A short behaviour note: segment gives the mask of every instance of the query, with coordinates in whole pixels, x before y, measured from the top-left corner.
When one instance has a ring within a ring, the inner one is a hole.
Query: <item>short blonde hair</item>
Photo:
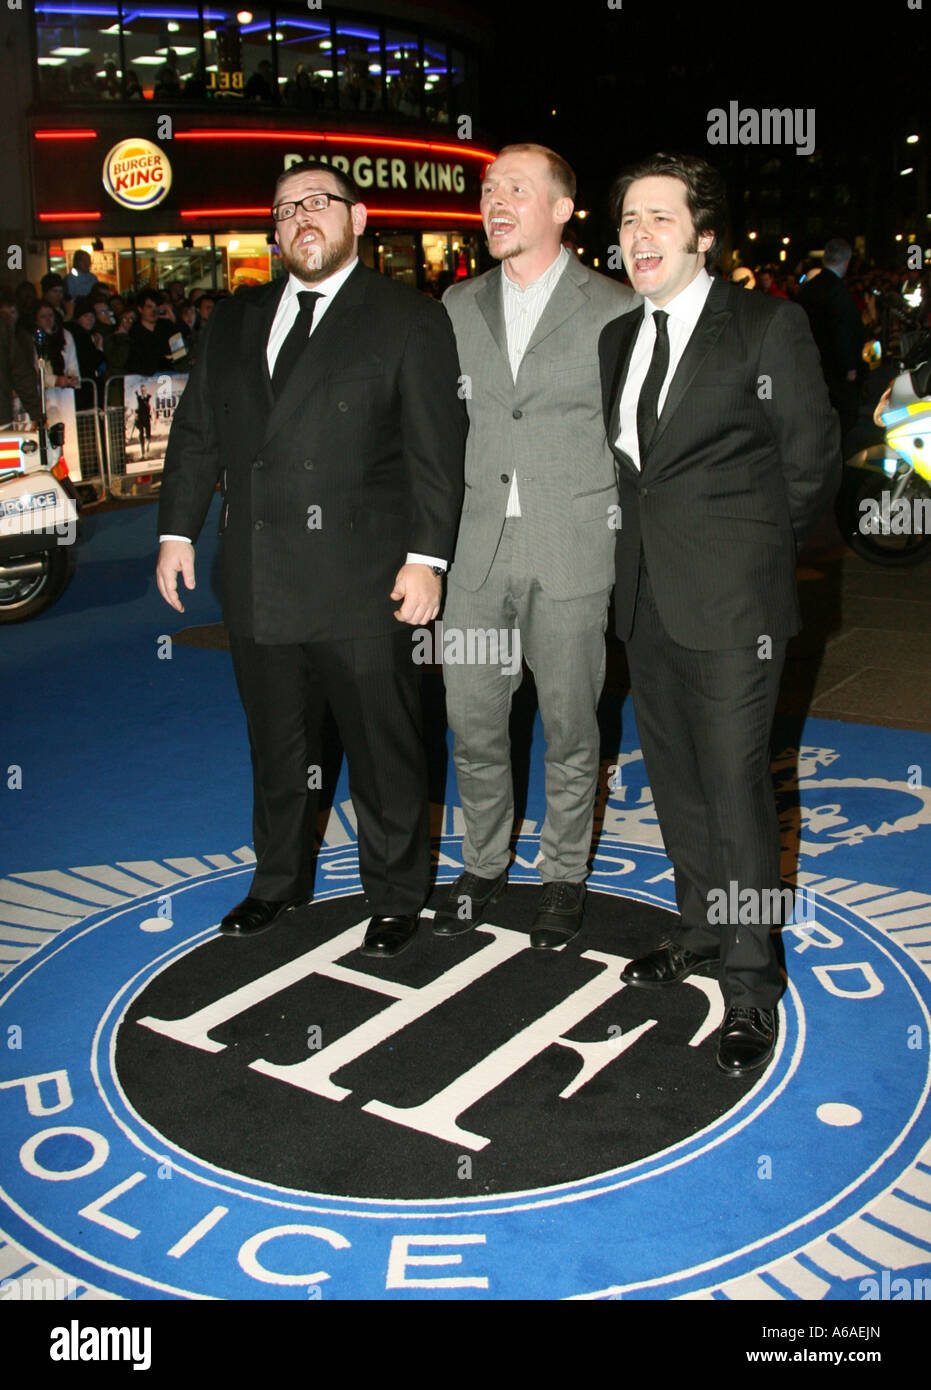
[[[496,159],[508,154],[517,153],[533,153],[543,156],[547,163],[547,169],[550,180],[556,189],[558,198],[565,196],[575,200],[577,185],[576,176],[567,161],[554,151],[537,143],[524,142],[504,146],[498,152]]]

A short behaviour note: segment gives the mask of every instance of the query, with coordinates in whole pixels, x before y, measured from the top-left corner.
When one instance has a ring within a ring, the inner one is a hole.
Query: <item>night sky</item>
[[[929,12],[908,9],[908,0],[884,0],[865,7],[823,3],[706,8],[646,0],[623,0],[621,10],[608,9],[607,0],[582,0],[552,4],[489,4],[472,5],[495,26],[495,39],[486,77],[484,106],[492,132],[501,143],[529,138],[556,148],[575,168],[581,188],[577,206],[587,206],[602,220],[611,179],[624,164],[659,148],[704,154],[727,175],[733,203],[776,153],[784,163],[777,180],[789,205],[796,183],[819,184],[819,196],[803,194],[823,212],[825,235],[867,233],[879,258],[889,260],[891,231],[903,229],[902,218],[924,217],[928,195],[919,188],[922,170],[927,173],[929,62]],[[708,111],[735,100],[743,107],[813,108],[818,165],[804,170],[807,160],[786,149],[709,146]],[[835,181],[841,183],[849,200],[832,211]],[[908,133],[921,133],[923,150],[903,145]],[[913,162],[918,170],[907,185],[898,171]],[[806,220],[796,214],[794,230],[805,238]],[[739,204],[734,219],[737,236],[742,230]]]

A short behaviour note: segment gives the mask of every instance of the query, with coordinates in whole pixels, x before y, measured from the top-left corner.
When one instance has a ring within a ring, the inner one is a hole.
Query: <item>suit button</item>
[[[349,408],[348,403],[344,401],[339,401],[337,407],[341,412],[346,412]]]
[[[516,420],[522,419],[523,412],[519,408],[515,408],[512,412],[512,417]]]
[[[261,469],[264,465],[264,461],[260,458],[254,461],[253,465],[254,469]]]
[[[308,471],[313,471],[315,467],[314,461],[307,459],[303,463],[304,469]]]
[[[642,497],[649,495],[649,488],[643,487],[640,491]]]
[[[504,483],[508,483],[510,480],[510,475],[506,473],[502,473],[500,476],[500,480]]]
[[[254,524],[254,530],[259,531],[263,529],[265,524],[263,520],[257,520]]]

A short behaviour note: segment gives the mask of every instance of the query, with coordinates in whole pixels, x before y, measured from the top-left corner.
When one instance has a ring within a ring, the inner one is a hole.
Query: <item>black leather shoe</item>
[[[503,894],[507,885],[507,868],[497,879],[486,879],[468,871],[464,873],[450,886],[449,893],[435,913],[433,924],[433,933],[442,937],[453,937],[471,931],[484,920],[487,908]]]
[[[384,958],[396,956],[411,944],[417,929],[418,917],[414,916],[373,916],[368,925],[363,943],[360,949],[363,955]]]
[[[719,1068],[730,1075],[741,1076],[765,1066],[773,1056],[777,1035],[776,1012],[772,1010],[736,1007],[727,1010],[721,1029],[716,1061]]]
[[[281,915],[304,902],[304,899],[281,900],[265,900],[248,896],[222,918],[219,929],[222,934],[237,937],[241,937],[257,934],[270,928]]]
[[[691,974],[711,975],[719,960],[717,956],[701,954],[689,951],[673,942],[666,942],[658,949],[644,956],[629,962],[620,976],[625,984],[647,988],[657,988],[680,981]]]
[[[539,908],[531,928],[531,946],[538,949],[554,949],[565,945],[575,937],[581,928],[586,890],[585,884],[562,881],[544,883]]]

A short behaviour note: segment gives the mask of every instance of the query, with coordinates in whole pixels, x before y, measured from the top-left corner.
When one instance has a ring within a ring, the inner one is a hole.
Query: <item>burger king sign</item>
[[[165,153],[156,145],[145,139],[131,138],[122,140],[109,151],[103,164],[103,183],[108,194],[120,205],[129,209],[146,210],[159,204],[167,194],[171,185],[171,166]]]

